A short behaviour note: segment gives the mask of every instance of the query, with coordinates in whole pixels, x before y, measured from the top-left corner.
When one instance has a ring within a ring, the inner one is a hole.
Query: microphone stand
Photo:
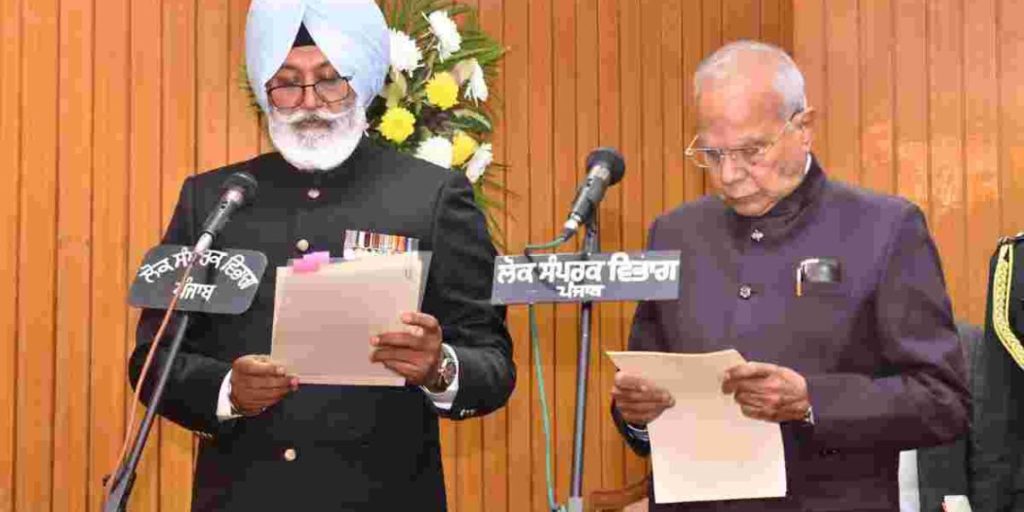
[[[172,366],[183,340],[190,318],[188,312],[178,312],[179,321],[164,364],[159,375],[157,383],[150,398],[149,404],[142,422],[127,459],[119,466],[113,477],[113,483],[104,505],[103,512],[124,512],[136,477],[136,470],[138,465],[149,434],[152,428]],[[140,381],[139,386],[145,384]]]
[[[136,470],[159,408],[170,373],[184,338],[190,319],[189,312],[179,311],[177,323],[173,338],[149,401],[145,414],[126,459],[120,461],[118,468],[112,476],[113,480],[103,505],[103,512],[125,512],[136,476]],[[195,252],[183,275],[189,275],[194,265],[201,253]],[[135,385],[142,386],[146,383],[140,381]],[[157,344],[159,340],[155,339],[151,342]]]
[[[593,301],[585,301],[581,303],[580,330],[580,340],[577,365],[577,383],[574,431],[572,475],[568,508],[569,512],[583,512],[582,479],[583,474],[585,419],[590,347],[591,343],[591,321],[593,305]],[[584,261],[589,259],[590,255],[600,251],[597,216],[596,212],[586,224],[586,231],[582,251]]]

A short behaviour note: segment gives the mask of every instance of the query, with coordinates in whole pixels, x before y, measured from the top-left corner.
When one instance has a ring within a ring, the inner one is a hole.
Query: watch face
[[[449,386],[453,381],[455,372],[455,362],[446,354],[441,363],[440,374],[441,379],[445,385],[445,387]]]

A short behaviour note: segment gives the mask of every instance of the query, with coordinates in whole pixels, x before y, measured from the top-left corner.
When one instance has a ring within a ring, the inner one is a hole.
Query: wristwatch
[[[809,425],[814,425],[814,420],[813,407],[809,405],[801,421]]]
[[[451,386],[455,379],[457,369],[453,349],[445,344],[441,344],[441,355],[436,376],[431,389],[436,392],[441,392],[446,390]]]

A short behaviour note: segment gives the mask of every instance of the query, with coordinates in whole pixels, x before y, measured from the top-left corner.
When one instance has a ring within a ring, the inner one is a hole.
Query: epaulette
[[[998,239],[998,245],[1015,244],[1024,241],[1024,230],[1013,236],[1005,236]]]
[[[998,338],[1004,347],[1018,365],[1024,370],[1024,347],[1016,334],[1012,330],[1009,319],[1011,299],[1012,275],[1014,266],[1015,246],[1024,240],[1024,231],[1014,236],[1000,238],[997,249],[998,253],[992,280],[992,325]]]

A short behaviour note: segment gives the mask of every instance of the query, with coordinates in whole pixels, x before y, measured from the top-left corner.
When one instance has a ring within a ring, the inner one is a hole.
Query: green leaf
[[[467,108],[463,108],[452,112],[453,117],[452,122],[457,123],[466,130],[483,133],[489,133],[493,131],[493,128],[489,118],[483,114]]]

